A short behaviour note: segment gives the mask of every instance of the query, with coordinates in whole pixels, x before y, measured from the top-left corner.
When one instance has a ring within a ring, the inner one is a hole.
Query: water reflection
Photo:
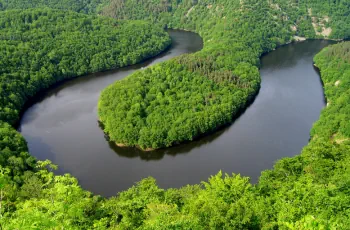
[[[184,143],[180,145],[174,146],[170,148],[160,149],[153,151],[148,152],[142,151],[136,148],[128,147],[119,147],[113,142],[108,142],[110,147],[117,155],[121,157],[132,158],[139,158],[145,161],[158,161],[164,158],[165,155],[173,156],[174,157],[178,155],[185,155],[190,153],[193,149],[199,148],[212,142],[223,133],[228,130],[228,128],[215,132],[214,134],[203,137],[198,139],[191,142]],[[107,142],[109,137],[106,137]]]

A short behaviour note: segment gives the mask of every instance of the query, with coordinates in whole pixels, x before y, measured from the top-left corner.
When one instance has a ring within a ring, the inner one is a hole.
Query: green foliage
[[[339,44],[331,46],[325,49],[314,58],[316,65],[320,68],[325,88],[325,93],[327,97],[328,106],[321,115],[321,119],[316,123],[314,128],[312,131],[312,135],[316,138],[334,139],[334,141],[341,142],[346,141],[350,136],[350,126],[349,122],[350,112],[350,107],[349,103],[350,99],[350,42],[344,42]]]
[[[18,118],[19,111],[27,99],[40,90],[47,88],[54,83],[88,73],[131,65],[153,56],[165,49],[171,43],[168,35],[158,27],[154,27],[147,23],[139,21],[119,21],[102,17],[85,15],[76,13],[45,9],[20,11],[18,10],[1,12],[0,17],[1,42],[2,58],[0,62],[0,119],[13,124]]]
[[[245,105],[241,102],[252,90],[248,88],[248,85],[256,86],[259,81],[257,71],[250,78],[245,85],[217,84],[195,72],[188,71],[175,61],[170,61],[144,71],[140,71],[124,80],[115,83],[103,92],[99,104],[99,116],[104,125],[104,130],[110,134],[110,138],[114,141],[132,146],[139,146],[143,149],[170,146],[174,143],[185,141],[217,128],[232,120],[232,115]]]
[[[104,223],[99,214],[103,212],[98,209],[101,199],[81,189],[76,179],[68,175],[60,176],[54,176],[53,171],[58,168],[49,161],[39,162],[29,155],[25,140],[11,125],[17,121],[19,113],[27,99],[43,89],[47,88],[56,82],[93,72],[131,65],[158,54],[170,44],[170,39],[167,33],[160,28],[141,21],[117,21],[113,19],[97,16],[89,16],[77,13],[46,9],[32,9],[28,10],[12,10],[0,12],[0,47],[1,51],[0,72],[0,224],[2,229],[85,229],[94,225],[98,226]]]
[[[20,9],[37,8],[48,7],[56,9],[65,10],[69,10],[78,12],[83,13],[94,13],[98,12],[100,7],[107,1],[104,0],[0,0],[0,10]]]
[[[201,34],[205,42],[204,49],[196,54],[184,55],[166,63],[151,68],[143,72],[138,72],[106,89],[102,94],[99,104],[99,116],[104,125],[104,130],[114,142],[129,146],[137,146],[145,150],[167,147],[186,141],[190,141],[201,135],[211,132],[224,125],[230,123],[240,110],[246,106],[259,90],[260,80],[258,69],[260,55],[273,49],[277,46],[290,41],[291,35],[289,31],[283,28],[284,24],[267,12],[256,14],[257,11],[269,7],[266,2],[258,2],[253,5],[237,1],[219,1],[211,6],[206,0],[193,4],[187,1],[182,2],[168,1],[140,1],[146,5],[139,6],[135,1],[122,1],[123,8],[120,1],[111,2],[111,8],[117,11],[115,15],[119,18],[143,18],[175,28],[194,30]],[[233,9],[241,7],[241,11]],[[145,7],[146,13],[141,12]]]
[[[288,1],[286,0],[273,0],[272,2],[280,7],[280,10],[284,12],[297,28],[297,34],[299,35],[313,38],[314,37],[322,38],[322,35],[315,35],[315,30],[319,32],[322,31],[322,27],[327,28],[331,28],[332,31],[329,37],[339,39],[348,39],[350,36],[350,2],[347,0],[327,1],[311,0]],[[315,29],[312,25],[313,22],[316,27]]]
[[[1,225],[4,229],[83,229],[89,228],[93,225],[95,217],[99,215],[97,212],[101,198],[94,196],[80,188],[76,179],[68,175],[60,176],[54,176],[54,173],[46,171],[46,167],[51,162],[38,162],[38,166],[45,167],[31,174],[22,188],[20,192],[16,194],[16,203],[10,201],[10,192],[4,197],[9,199],[2,200],[3,206],[12,211],[5,212],[3,217],[0,221]],[[35,181],[35,183],[31,183],[28,181]],[[0,175],[0,184],[1,182],[1,173]],[[14,210],[14,203],[16,205]]]
[[[342,43],[325,48],[315,58],[315,65],[320,68],[328,105],[322,112],[320,120],[316,122],[311,132],[312,138],[309,144],[303,150],[300,156],[281,160],[275,165],[274,169],[263,172],[257,187],[263,200],[273,207],[269,215],[275,215],[275,221],[281,227],[288,229],[348,229],[350,213],[348,211],[350,191],[348,176],[350,171],[350,135],[347,131],[350,118],[350,112],[348,104],[350,67],[350,43]],[[263,225],[271,224],[271,219]]]
[[[221,126],[230,123],[238,113],[258,91],[260,83],[259,75],[256,68],[259,64],[258,58],[262,54],[290,41],[293,34],[310,38],[323,37],[315,32],[324,31],[320,26],[315,30],[316,20],[325,20],[321,23],[326,28],[331,27],[337,32],[337,23],[348,22],[349,9],[344,7],[345,2],[341,1],[334,3],[320,3],[316,1],[303,1],[293,2],[284,0],[276,1],[232,1],[224,0],[212,1],[208,0],[200,1],[186,0],[182,1],[168,0],[164,1],[124,0],[113,0],[103,9],[102,14],[124,19],[145,19],[162,25],[166,27],[185,29],[198,32],[204,39],[205,46],[203,50],[195,54],[185,55],[175,59],[179,66],[173,61],[151,69],[145,73],[135,73],[127,79],[117,83],[105,90],[102,94],[99,105],[99,118],[105,125],[104,130],[109,136],[112,141],[124,146],[136,146],[144,150],[149,150],[166,147],[186,141],[190,141],[201,135],[211,132]],[[181,82],[183,77],[195,73],[212,81],[211,89],[212,95],[208,91],[209,87],[206,83],[191,79],[183,87]],[[333,32],[329,37],[338,38],[348,38],[348,33]],[[292,31],[293,26],[296,31]]]
[[[22,180],[23,172],[29,170],[33,169],[35,165],[35,161],[34,157],[30,156],[27,149],[26,143],[23,137],[14,129],[9,125],[5,123],[0,121],[0,166],[7,167],[9,170],[9,174],[13,179],[15,181],[20,183]]]

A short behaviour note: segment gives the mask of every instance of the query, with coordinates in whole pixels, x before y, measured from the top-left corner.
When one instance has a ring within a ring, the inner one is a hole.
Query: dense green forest
[[[11,10],[0,12],[0,47],[1,53],[0,70],[0,169],[1,173],[0,184],[0,215],[1,221],[5,221],[8,214],[15,210],[15,202],[19,199],[31,196],[31,191],[37,194],[33,189],[57,182],[58,177],[47,180],[49,175],[46,166],[41,167],[34,158],[29,155],[25,140],[10,124],[14,124],[18,120],[20,111],[27,99],[33,96],[39,91],[47,88],[57,82],[96,71],[106,70],[131,65],[158,54],[166,48],[171,42],[169,35],[159,27],[153,26],[149,23],[140,21],[118,21],[114,19],[98,16],[89,16],[69,11],[62,11],[45,8],[45,9]],[[24,188],[28,185],[29,190],[23,194],[18,187]],[[35,226],[35,221],[28,219],[31,226]],[[67,185],[71,185],[71,181],[76,179],[70,178]]]
[[[0,100],[0,119],[13,124],[17,119],[20,110],[27,98],[61,80],[82,75],[87,73],[116,68],[133,64],[157,54],[166,48],[170,43],[170,39],[166,32],[157,27],[152,27],[149,23],[138,21],[118,21],[108,18],[46,9],[46,10],[5,11],[0,13],[1,42],[0,47],[2,57],[0,61],[0,83],[1,87]]]
[[[168,26],[172,28],[184,28],[208,33],[214,24],[232,24],[234,21],[239,23],[239,14],[247,13],[242,17],[250,21],[251,14],[246,11],[253,12],[268,20],[268,16],[273,18],[276,24],[284,23],[283,29],[288,30],[293,34],[304,37],[313,38],[325,38],[341,39],[350,37],[350,2],[347,0],[327,1],[311,0],[269,0],[265,1],[253,0],[238,1],[222,0],[155,0],[151,1],[145,0],[110,0],[109,4],[105,3],[106,6],[101,10],[102,14],[123,19],[145,19]],[[235,29],[244,27],[247,33],[249,22],[240,24]],[[207,21],[203,21],[204,17]]]
[[[264,171],[256,185],[251,185],[248,178],[220,173],[197,185],[189,185],[179,189],[160,189],[153,178],[144,179],[128,190],[108,199],[97,196],[81,189],[76,179],[68,175],[55,176],[53,172],[57,167],[48,161],[38,162],[29,155],[25,139],[7,123],[0,122],[0,224],[2,229],[349,229],[350,223],[350,148],[349,109],[350,43],[341,43],[325,49],[315,57],[315,64],[320,68],[328,105],[311,131],[312,139],[299,156],[279,160],[273,169]],[[293,35],[314,37],[309,11],[305,1],[295,1],[299,4],[297,12],[289,9],[288,1],[281,1],[276,7],[277,1],[265,1],[249,0],[244,1],[206,0],[199,1],[139,0],[114,0],[103,12],[120,18],[135,19],[145,19],[174,28],[183,28],[199,32],[204,39],[206,45],[202,51],[193,55],[185,55],[136,73],[106,89],[102,96],[112,99],[108,102],[101,99],[100,106],[109,109],[104,113],[112,113],[136,121],[128,130],[130,140],[138,137],[133,128],[146,123],[148,118],[151,124],[160,120],[159,127],[172,124],[163,124],[170,118],[161,112],[174,111],[183,119],[180,127],[185,127],[183,133],[173,132],[177,141],[183,141],[179,137],[190,139],[186,134],[195,135],[232,120],[232,115],[257,92],[260,81],[258,72],[259,56],[281,44],[289,42]],[[104,52],[98,57],[102,60],[98,65],[91,59],[86,66],[88,72],[95,68],[109,66],[106,54],[110,49],[109,36],[114,37],[120,28],[127,28],[123,42],[129,42],[130,36],[137,40],[141,33],[149,44],[143,46],[164,48],[170,42],[164,32],[141,22],[118,22],[111,19],[49,10],[28,10],[0,12],[2,62],[1,69],[2,120],[13,122],[18,118],[18,111],[27,97],[61,79],[78,75],[81,66],[81,62],[74,67],[74,63],[86,54],[91,57],[89,46],[97,47]],[[346,31],[333,36],[337,38],[347,37],[348,19],[346,1],[341,1],[322,3],[308,1],[314,7],[311,15],[329,12],[330,21]],[[57,59],[66,41],[69,45],[71,64],[61,64]],[[155,136],[150,135],[150,140],[144,140],[144,147],[167,145],[166,141],[171,140]],[[194,114],[204,114],[204,130],[196,130],[192,124],[197,125]],[[294,22],[284,15],[288,10],[302,15],[294,17],[299,27],[294,31]],[[36,28],[29,20],[29,15],[45,15]],[[101,47],[96,43],[79,45],[80,42],[96,41],[93,36],[107,36],[97,39],[106,43]],[[38,88],[29,88],[21,82],[32,82]],[[116,103],[113,96],[124,98],[122,105]],[[130,114],[123,114],[123,109],[133,106]],[[103,27],[108,33],[91,33]],[[175,111],[177,100],[184,108]],[[58,72],[40,72],[43,66],[51,66],[44,70]],[[193,101],[197,102],[195,108],[187,109]],[[125,63],[122,57],[113,63]],[[87,39],[78,40],[80,36],[92,36]],[[119,109],[111,112],[113,106]],[[85,24],[90,18],[92,23]],[[64,72],[73,68],[73,72]],[[219,115],[213,113],[215,108]],[[146,119],[138,119],[143,115]],[[61,68],[67,65],[71,68]],[[191,123],[184,122],[190,119]]]
[[[260,81],[257,69],[248,64],[240,64],[234,72],[227,70],[210,73],[212,78],[206,78],[202,75],[179,64],[179,58],[175,60],[163,63],[154,68],[150,68],[145,71],[139,71],[126,79],[118,82],[103,91],[99,105],[99,116],[104,125],[104,130],[108,133],[111,140],[122,145],[135,146],[148,150],[171,146],[172,144],[190,140],[202,134],[216,129],[232,121],[233,115],[243,108],[247,98],[252,97],[258,88]],[[181,61],[187,64],[188,58],[182,57]],[[211,71],[203,69],[202,71]]]
[[[165,190],[158,187],[154,179],[150,178],[138,182],[135,186],[109,199],[94,196],[80,188],[76,180],[68,175],[56,177],[50,170],[57,168],[49,162],[37,162],[35,171],[27,171],[21,176],[23,182],[21,186],[13,181],[9,170],[2,169],[0,179],[0,191],[3,196],[0,224],[5,229],[55,229],[59,228],[72,229],[349,229],[350,223],[349,202],[350,154],[350,137],[348,123],[350,115],[349,105],[350,43],[341,43],[325,49],[315,57],[315,63],[320,68],[325,88],[325,93],[329,104],[322,112],[320,120],[313,127],[311,141],[298,156],[280,160],[272,170],[263,171],[258,184],[252,186],[247,178],[236,175],[223,175],[219,173],[200,185],[189,185],[182,188]],[[24,140],[17,133],[13,132],[16,143],[2,141],[1,145],[26,151]],[[14,169],[16,164],[12,163]]]
[[[83,13],[97,13],[104,5],[102,4],[108,2],[105,0],[27,0],[29,1],[21,0],[0,0],[0,10],[20,9],[37,8],[49,7],[55,9],[65,10],[69,10],[78,12]]]
[[[322,37],[337,39],[350,38],[350,2],[346,0],[329,1],[309,0],[294,1],[280,0],[273,0],[274,7],[282,11],[289,21],[293,22],[294,28],[299,36],[305,36],[311,38],[324,38]]]
[[[111,140],[121,146],[136,146],[145,150],[150,150],[169,146],[186,141],[192,140],[201,135],[211,132],[221,126],[231,122],[238,113],[254,96],[258,92],[260,84],[259,74],[257,70],[259,63],[259,58],[262,54],[291,41],[295,35],[311,38],[347,38],[350,34],[350,9],[346,1],[319,3],[315,1],[301,1],[294,3],[290,1],[234,1],[222,0],[212,1],[208,0],[200,1],[187,0],[183,1],[171,1],[113,0],[102,10],[102,14],[124,19],[144,19],[160,24],[165,27],[185,29],[198,32],[204,38],[205,44],[203,51],[189,55],[184,55],[172,61],[153,68],[146,73],[136,73],[127,79],[116,83],[105,90],[102,94],[99,105],[99,116],[104,126],[104,130],[109,136]],[[208,80],[198,81],[200,75]]]
[[[169,27],[182,28],[198,31],[205,42],[203,50],[194,54],[181,56],[169,62],[151,68],[145,72],[138,72],[106,89],[102,94],[99,104],[99,116],[104,125],[104,129],[112,141],[129,146],[137,146],[143,149],[155,149],[194,139],[198,136],[212,131],[223,125],[232,122],[233,118],[255,95],[258,91],[260,86],[260,79],[258,69],[259,57],[262,53],[267,52],[291,40],[291,33],[285,28],[286,24],[267,13],[254,13],[266,7],[266,2],[258,2],[254,5],[237,2],[230,2],[225,9],[216,10],[201,1],[191,13],[188,20],[183,22],[182,26],[175,26],[176,16],[173,23],[169,22]],[[232,9],[242,7],[242,11],[233,11]],[[182,5],[178,5],[179,10],[183,10]]]

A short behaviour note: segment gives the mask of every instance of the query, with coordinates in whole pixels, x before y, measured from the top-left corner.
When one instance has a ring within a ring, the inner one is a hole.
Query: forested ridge
[[[192,1],[179,3],[178,10],[171,11],[174,15],[174,20],[162,15],[162,11],[151,12],[150,15],[159,13],[154,22],[166,23],[162,20],[170,20],[165,24],[173,28],[180,28],[197,31],[205,40],[203,50],[194,54],[183,55],[171,61],[151,68],[145,72],[138,72],[104,90],[99,101],[99,116],[104,126],[104,130],[114,142],[129,146],[137,146],[145,150],[167,147],[186,141],[190,141],[199,136],[212,131],[223,125],[230,123],[240,110],[245,107],[258,91],[260,86],[260,78],[258,70],[259,56],[292,39],[292,35],[286,27],[285,23],[267,13],[255,13],[268,6],[265,2],[259,1],[254,4],[247,2],[231,1],[225,5],[209,6],[205,1],[197,2],[185,22],[177,19],[176,15],[184,10],[184,6]],[[124,1],[126,7],[125,12],[130,12],[130,19],[142,7],[132,1]],[[169,8],[160,8],[164,11]],[[233,10],[239,8],[243,10]]]
[[[29,1],[21,0],[0,0],[0,10],[20,9],[39,8],[49,7],[55,9],[65,10],[69,10],[81,13],[96,13],[103,7],[103,3],[108,2],[105,0],[27,0]]]
[[[104,130],[109,136],[111,140],[121,146],[136,146],[144,150],[150,150],[167,147],[186,141],[190,141],[204,134],[209,133],[224,125],[232,122],[241,109],[245,107],[259,90],[260,78],[257,69],[261,55],[281,45],[292,41],[294,36],[312,38],[347,38],[350,34],[349,9],[347,1],[320,3],[316,1],[228,1],[224,0],[214,1],[172,1],[112,0],[101,12],[106,15],[122,19],[145,19],[166,27],[197,31],[205,41],[203,50],[194,54],[184,55],[145,72],[138,72],[126,79],[116,83],[103,91],[99,104],[99,117],[104,126]],[[205,78],[198,81],[201,76]]]
[[[145,59],[156,55],[166,48],[171,42],[168,34],[158,27],[153,27],[149,23],[140,21],[119,21],[109,18],[97,16],[90,16],[69,11],[65,12],[51,9],[32,9],[28,10],[12,10],[0,12],[0,48],[1,52],[0,69],[0,110],[1,148],[0,162],[3,167],[10,166],[10,173],[17,181],[21,181],[21,172],[34,167],[35,160],[27,152],[26,144],[21,137],[9,124],[14,125],[19,118],[19,114],[25,102],[39,91],[47,88],[57,82],[89,73],[121,67],[137,63]]]
[[[151,27],[149,23],[138,21],[118,21],[108,18],[47,9],[43,10],[32,9],[23,11],[17,10],[0,12],[1,41],[0,46],[2,57],[0,61],[0,84],[2,90],[0,96],[0,119],[13,124],[18,118],[19,111],[26,100],[40,90],[47,88],[51,85],[62,80],[93,72],[121,67],[137,63],[146,58],[152,57],[166,48],[170,43],[170,39],[166,32],[157,27]]]
[[[212,25],[221,24],[222,28],[226,23],[233,24],[232,19],[237,22],[238,21],[237,12],[248,13],[243,17],[248,20],[252,15],[247,12],[247,10],[266,18],[268,16],[273,17],[276,24],[285,23],[284,30],[288,30],[293,34],[303,37],[312,38],[324,38],[341,39],[350,37],[350,3],[346,0],[329,1],[309,0],[270,0],[266,1],[248,0],[244,1],[214,0],[156,0],[152,1],[142,0],[110,0],[101,11],[102,14],[123,19],[129,19],[133,18],[150,20],[154,22],[174,28],[184,28],[209,33]],[[240,22],[236,29],[242,27],[248,30],[247,26],[249,22],[244,23]],[[205,17],[206,21],[201,20]]]
[[[321,113],[321,117],[311,131],[311,140],[299,156],[279,160],[273,169],[264,171],[258,183],[252,186],[249,179],[236,174],[223,176],[221,172],[198,185],[189,185],[179,189],[160,189],[153,178],[144,179],[128,190],[108,199],[97,196],[81,189],[76,179],[68,175],[55,176],[52,171],[57,167],[48,161],[38,163],[28,153],[25,141],[9,124],[3,123],[0,127],[1,168],[0,173],[0,224],[3,229],[185,229],[349,229],[350,160],[349,105],[350,43],[341,43],[325,49],[315,57],[315,65],[320,68],[328,105]],[[231,106],[243,106],[258,88],[260,79],[258,73],[259,55],[289,41],[294,34],[299,35],[305,30],[294,32],[289,21],[285,20],[283,12],[270,2],[254,1],[162,1],[130,0],[118,5],[119,16],[130,19],[147,19],[170,27],[194,30],[201,34],[205,42],[205,49],[194,55],[186,55],[137,73],[109,87],[103,94],[125,98],[125,108],[134,102],[129,98],[136,94],[131,115],[137,117],[137,112],[148,112],[142,106],[156,112],[155,106],[171,110],[171,100],[185,102],[184,106],[193,106],[192,99],[198,104],[193,113],[202,113],[204,107],[215,108],[222,117],[216,117],[210,109],[206,116],[212,114],[215,125],[225,122],[225,108],[227,113],[235,112]],[[334,5],[341,12],[346,1],[338,1]],[[342,18],[331,23],[347,23],[348,15],[344,14]],[[321,2],[318,11],[325,10]],[[180,112],[187,119],[185,110]],[[208,88],[216,94],[210,95]],[[307,1],[317,6],[317,2]],[[115,88],[121,89],[116,93]]]
[[[319,38],[346,39],[350,38],[350,2],[346,0],[332,1],[306,0],[296,1],[274,0],[271,3],[273,7],[281,11],[284,15],[292,24],[292,30],[296,32],[300,36],[304,36],[310,38]]]

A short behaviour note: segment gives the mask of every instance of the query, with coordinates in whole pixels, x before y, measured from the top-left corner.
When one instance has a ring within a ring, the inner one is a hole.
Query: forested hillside
[[[7,211],[1,221],[2,227],[6,229],[27,229],[31,227],[42,229],[66,228],[71,229],[213,229],[346,229],[350,226],[349,199],[350,158],[349,112],[348,106],[350,62],[349,57],[350,52],[349,43],[343,43],[327,48],[315,57],[315,63],[321,69],[328,105],[321,114],[321,118],[312,131],[312,140],[299,156],[280,160],[272,170],[263,171],[258,185],[251,185],[248,178],[243,178],[238,175],[224,175],[220,173],[200,185],[187,186],[180,189],[165,189],[158,188],[153,178],[145,179],[133,187],[108,200],[84,192],[78,185],[76,180],[68,176],[55,176],[42,168],[50,162],[36,164],[39,169],[36,173],[27,172],[24,177],[24,185],[20,188],[12,185],[6,171],[1,174],[1,188],[6,196],[3,205]]]
[[[326,140],[331,139],[338,143],[349,141],[350,133],[350,121],[349,123],[350,107],[349,103],[350,95],[350,42],[345,42],[325,48],[322,52],[315,57],[315,64],[321,71],[324,88],[327,99],[327,107],[321,115],[321,119],[316,123],[312,132],[312,136],[316,139],[320,139],[322,138]]]
[[[108,2],[105,0],[0,0],[0,10],[21,9],[36,8],[40,8],[49,7],[55,9],[65,10],[69,10],[78,12],[83,13],[94,13],[98,12],[103,5],[103,3]]]
[[[36,162],[34,158],[29,155],[25,140],[10,124],[14,124],[19,118],[19,113],[27,99],[34,95],[39,91],[47,88],[56,82],[93,72],[131,65],[158,54],[166,48],[171,42],[168,34],[161,29],[146,22],[138,21],[118,21],[114,19],[97,16],[89,16],[72,12],[46,9],[11,10],[0,12],[0,48],[1,52],[0,71],[0,191],[0,222],[8,220],[8,215],[21,205],[20,200],[24,201],[28,198],[38,198],[42,189],[48,186],[56,186],[61,182],[67,185],[69,190],[73,189],[72,183],[78,183],[72,178],[67,179],[50,176],[46,166]],[[29,218],[24,218],[21,229],[36,226],[35,221]],[[78,187],[79,191],[89,197],[88,193],[83,191]],[[11,229],[10,226],[3,229]]]
[[[312,136],[310,143],[299,156],[280,160],[273,169],[263,172],[258,184],[251,185],[248,178],[218,174],[202,184],[165,190],[158,187],[154,179],[149,178],[139,182],[133,187],[109,199],[91,195],[79,187],[77,180],[68,175],[55,177],[52,171],[57,167],[47,162],[36,162],[28,153],[25,141],[9,124],[1,123],[0,130],[0,195],[0,223],[2,229],[349,229],[350,223],[349,201],[350,153],[349,105],[350,53],[349,42],[328,47],[315,57],[315,63],[320,68],[328,103],[311,132]],[[175,28],[183,28],[199,32],[205,41],[205,48],[197,54],[183,56],[137,73],[109,87],[102,96],[101,116],[125,116],[133,126],[125,126],[130,140],[140,139],[134,129],[150,122],[162,128],[170,125],[186,128],[175,133],[176,140],[190,139],[196,134],[207,131],[231,120],[233,115],[257,92],[260,80],[258,75],[259,55],[291,40],[293,35],[314,37],[310,24],[308,4],[314,4],[311,15],[330,12],[329,21],[345,31],[331,36],[338,38],[347,37],[348,19],[346,1],[328,2],[330,8],[324,3],[300,1],[297,11],[290,10],[286,0],[280,2],[249,0],[244,1],[206,0],[177,1],[117,0],[103,12],[122,18],[145,19]],[[111,57],[108,35],[122,28],[128,28],[123,41],[127,43],[130,37],[137,39],[141,33],[149,43],[145,47],[162,47],[169,43],[164,32],[145,24],[138,22],[117,22],[113,20],[48,10],[29,10],[24,12],[12,11],[0,13],[2,43],[1,101],[2,119],[14,121],[24,100],[37,90],[63,78],[75,76],[83,70],[109,66],[107,57]],[[108,36],[97,38],[102,44],[101,62],[89,61],[90,65],[79,62],[79,57],[89,53],[98,44],[93,36]],[[157,140],[171,140],[158,135],[158,127],[144,126],[149,138],[143,147],[155,147],[166,146],[167,142],[158,143]],[[189,114],[204,115],[204,130],[194,129],[203,125],[190,116],[191,123],[170,121],[164,112],[177,112],[179,121],[187,121]],[[67,41],[71,62],[65,64],[57,61]],[[297,27],[295,32],[291,12],[296,12]],[[66,73],[65,65],[74,66],[75,73]],[[22,82],[38,87],[30,92]],[[40,15],[38,24],[33,23],[32,15]],[[96,42],[79,45],[81,36],[87,41]],[[123,97],[123,104],[118,105],[114,98]],[[122,114],[128,107],[132,107],[131,114]],[[103,28],[109,33],[92,33]],[[125,63],[123,58],[118,58],[114,63]],[[184,107],[176,111],[177,101]],[[157,33],[156,39],[147,35]],[[119,110],[108,114],[113,107]],[[94,63],[105,63],[95,67]],[[193,100],[197,106],[193,110]],[[160,39],[163,46],[157,45]],[[29,56],[34,49],[36,54]],[[79,72],[81,66],[87,67]],[[40,59],[40,65],[34,65]],[[144,121],[138,117],[147,117]],[[108,108],[105,113],[102,107]],[[338,30],[333,26],[334,33]]]
[[[171,146],[178,143],[191,140],[199,136],[213,131],[222,126],[231,122],[241,109],[245,107],[258,91],[260,86],[260,79],[258,68],[260,55],[292,40],[292,35],[286,26],[289,26],[283,20],[276,18],[268,11],[261,13],[262,9],[268,9],[269,5],[262,1],[252,4],[248,2],[232,1],[225,6],[218,3],[214,6],[202,1],[195,4],[195,9],[183,2],[173,9],[170,5],[166,8],[155,8],[146,4],[145,9],[154,9],[156,13],[152,11],[147,19],[155,15],[156,21],[170,20],[165,24],[170,27],[194,30],[200,34],[205,42],[203,50],[194,54],[181,56],[167,63],[151,68],[145,72],[139,72],[111,86],[103,92],[99,104],[99,116],[104,125],[104,129],[112,141],[122,145],[135,146],[148,150]],[[136,12],[135,18],[142,18],[137,13],[144,6],[137,6],[136,2],[130,1],[125,1],[126,6],[125,13],[130,12],[130,18]],[[174,18],[161,15],[164,10],[174,14]],[[176,16],[188,13],[188,18],[183,21]],[[193,11],[184,13],[184,9]]]
[[[131,65],[153,56],[165,49],[170,43],[170,39],[166,32],[157,27],[152,27],[149,23],[138,21],[130,22],[113,20],[108,18],[51,10],[39,10],[34,9],[22,11],[17,10],[1,12],[0,17],[1,39],[0,47],[2,51],[0,63],[0,82],[2,91],[0,95],[0,119],[13,124],[17,119],[20,110],[27,98],[61,80],[78,76],[88,73]]]
[[[241,1],[219,0],[158,0],[153,1],[141,0],[110,0],[110,4],[106,5],[102,11],[102,14],[114,17],[126,19],[133,18],[150,20],[174,28],[185,28],[198,31],[209,30],[212,25],[219,24],[233,23],[231,19],[238,21],[237,12],[244,12],[248,9],[252,12],[261,16],[266,15],[272,16],[277,24],[282,23],[286,25],[284,29],[299,36],[311,38],[326,38],[341,39],[350,37],[350,2],[346,0],[330,1],[308,0],[270,0],[266,1],[250,0]],[[244,18],[250,18],[249,12]],[[201,20],[205,17],[206,21]],[[235,16],[230,18],[233,14]]]
[[[277,1],[232,1],[224,0],[212,1],[208,0],[200,1],[187,0],[183,1],[159,1],[113,0],[102,10],[102,14],[123,19],[139,19],[148,20],[166,27],[185,29],[198,32],[203,38],[206,44],[202,51],[191,55],[185,55],[153,69],[146,73],[137,73],[125,80],[114,84],[103,92],[99,105],[99,116],[104,125],[104,130],[114,142],[121,146],[136,146],[146,151],[169,146],[194,139],[204,134],[209,133],[226,124],[231,122],[238,113],[254,96],[258,92],[260,81],[257,69],[260,55],[292,40],[294,36],[313,38],[347,38],[350,34],[350,9],[346,1],[320,3],[316,1],[305,1],[295,2],[283,0]],[[205,77],[199,82],[196,78],[200,76]],[[144,86],[141,93],[139,85]],[[209,80],[212,85],[208,88]],[[162,69],[161,73],[156,68]]]
[[[274,6],[284,12],[286,17],[293,23],[292,29],[296,30],[299,35],[314,38],[323,38],[321,37],[337,39],[350,38],[350,2],[346,0],[332,1],[305,0],[299,1],[274,0]]]

